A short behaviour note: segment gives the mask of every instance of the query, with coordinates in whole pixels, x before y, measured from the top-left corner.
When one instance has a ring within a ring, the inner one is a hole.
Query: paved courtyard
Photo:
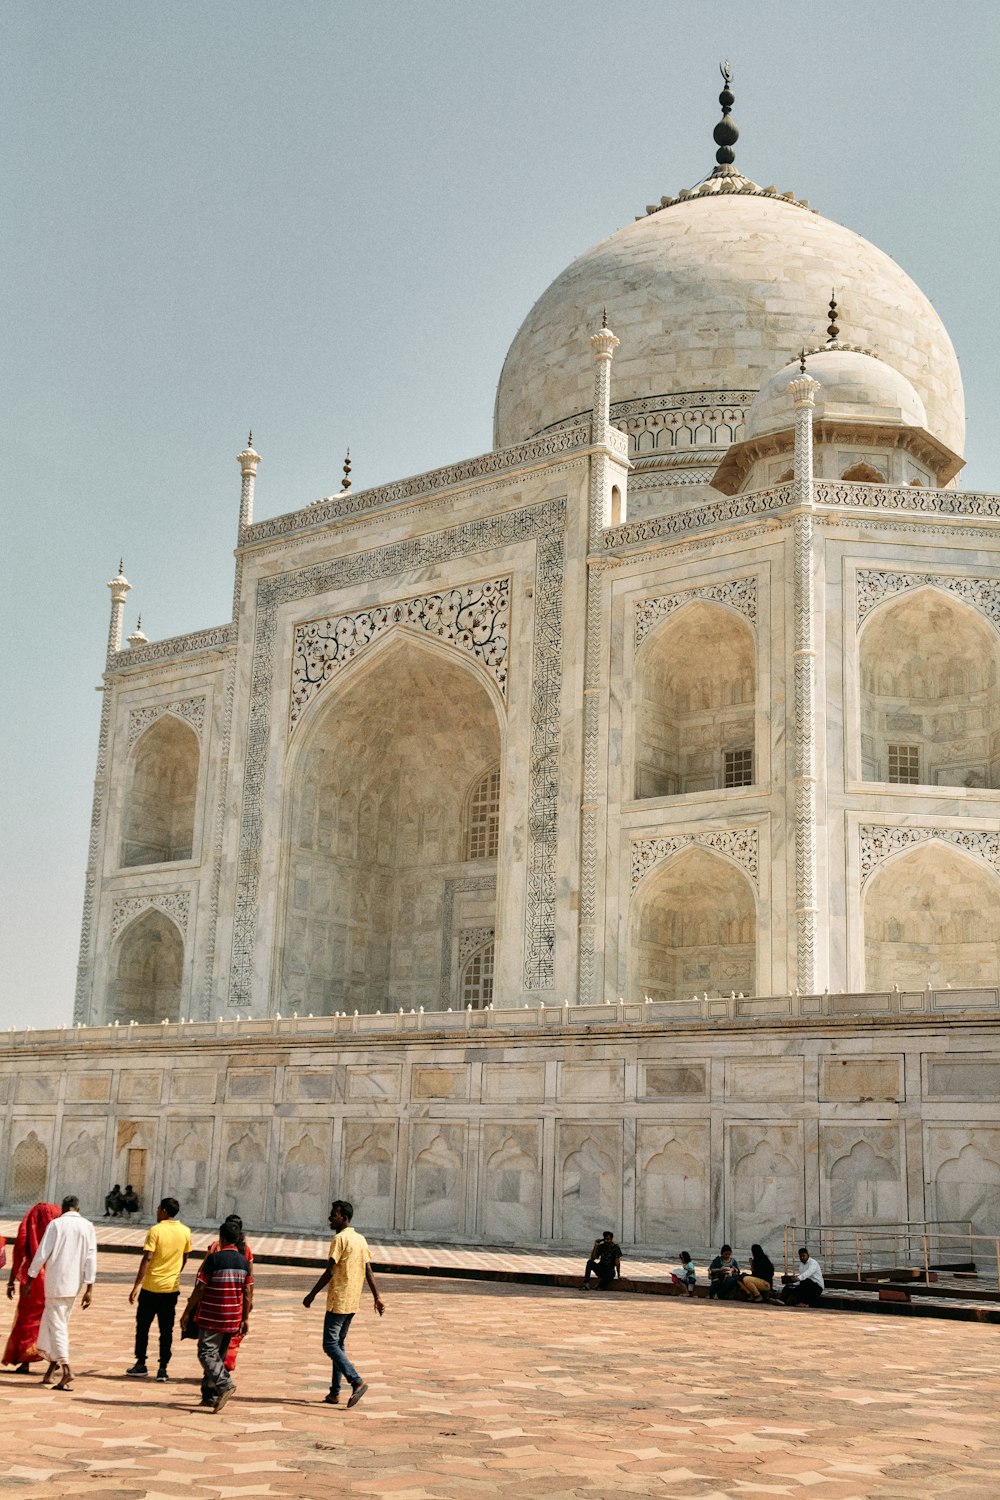
[[[120,1500],[216,1500],[232,1496],[328,1497],[331,1493],[409,1500],[471,1500],[475,1496],[605,1500],[624,1495],[678,1497],[788,1496],[848,1500],[858,1497],[996,1497],[1000,1491],[1000,1383],[997,1331],[990,1327],[770,1309],[407,1277],[380,1278],[388,1306],[381,1323],[367,1304],[352,1329],[348,1348],[372,1389],[353,1412],[322,1405],[330,1368],[320,1352],[321,1307],[305,1312],[300,1299],[317,1273],[303,1268],[260,1266],[255,1321],[237,1365],[238,1394],[218,1416],[199,1409],[194,1345],[177,1344],[169,1385],[123,1379],[132,1354],[131,1257],[103,1254],[92,1310],[73,1314],[76,1390],[63,1394],[41,1389],[37,1380],[0,1371],[0,1492],[29,1497],[92,1496]]]

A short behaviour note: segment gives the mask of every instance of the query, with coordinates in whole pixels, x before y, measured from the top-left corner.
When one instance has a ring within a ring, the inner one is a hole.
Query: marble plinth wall
[[[110,1028],[81,1032],[11,1033],[0,1039],[0,1190],[5,1213],[76,1191],[86,1212],[99,1214],[109,1185],[134,1181],[147,1214],[164,1193],[177,1196],[188,1219],[211,1222],[238,1208],[248,1227],[322,1227],[333,1195],[354,1200],[357,1223],[368,1231],[464,1242],[585,1244],[607,1226],[626,1242],[674,1255],[682,1246],[699,1253],[727,1238],[742,1249],[753,1239],[778,1247],[785,1222],[893,1222],[928,1219],[971,1219],[978,1233],[1000,1234],[1000,1012],[837,1017],[832,1003],[824,1017],[778,1021],[679,1019],[670,1025],[566,1023],[559,1011],[488,1016],[489,1029],[447,1035],[443,1017],[424,1017],[433,1034],[401,1030],[381,1035],[344,1035],[328,1021]],[[996,1008],[997,991],[981,993]]]

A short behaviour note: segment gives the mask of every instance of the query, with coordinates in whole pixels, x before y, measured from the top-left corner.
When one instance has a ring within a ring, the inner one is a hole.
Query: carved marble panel
[[[726,1063],[726,1097],[766,1101],[774,1099],[799,1100],[803,1098],[803,1059],[799,1057],[734,1059]]]
[[[482,1077],[482,1099],[484,1103],[504,1103],[541,1102],[544,1097],[545,1078],[543,1063],[488,1062],[483,1064]]]
[[[842,1224],[899,1223],[906,1220],[906,1193],[902,1162],[899,1127],[893,1123],[820,1124],[822,1221]]]
[[[5,1205],[26,1208],[39,1201],[48,1201],[48,1185],[53,1123],[51,1119],[15,1119],[11,1123],[9,1142],[10,1150],[6,1173]]]
[[[358,1225],[374,1230],[388,1230],[394,1228],[394,1200],[396,1183],[397,1143],[398,1126],[396,1121],[345,1120],[343,1128],[343,1164],[339,1183],[335,1183],[334,1193],[358,1206]]]
[[[59,1080],[55,1072],[46,1074],[19,1074],[16,1079],[15,1092],[15,1103],[20,1104],[54,1103],[58,1098]]]
[[[707,1094],[707,1064],[703,1062],[685,1062],[672,1063],[646,1062],[640,1065],[639,1095],[642,1099],[701,1097]]]
[[[469,1097],[469,1067],[463,1063],[454,1066],[414,1067],[411,1072],[411,1097],[415,1100],[463,1100]]]
[[[541,1123],[536,1121],[483,1124],[481,1134],[480,1225],[478,1230],[488,1243],[522,1244],[539,1240],[541,1229]]]
[[[205,716],[206,699],[204,694],[161,704],[153,704],[131,710],[129,714],[128,729],[128,745],[129,751],[143,732],[165,714],[171,714],[187,723],[201,739],[203,732]]]
[[[963,1053],[926,1057],[926,1094],[929,1099],[967,1101],[988,1101],[995,1105],[1000,1099],[1000,1055]]]
[[[710,1235],[710,1175],[711,1159],[708,1123],[687,1121],[670,1123],[640,1121],[637,1126],[636,1165],[636,1237],[638,1242],[675,1254],[685,1247],[693,1249],[708,1244]]]
[[[220,1189],[218,1207],[220,1218],[230,1213],[239,1214],[247,1225],[265,1222],[267,1166],[270,1155],[270,1130],[267,1121],[230,1121],[224,1125]]]
[[[328,1102],[343,1095],[342,1068],[319,1069],[287,1069],[284,1079],[284,1097],[287,1102]]]
[[[804,1218],[804,1160],[800,1126],[796,1123],[783,1124],[761,1121],[750,1123],[730,1123],[728,1127],[728,1179],[726,1185],[726,1213],[727,1235],[738,1256],[747,1254],[751,1242],[775,1246],[781,1244],[785,1224],[802,1223]]]
[[[824,1059],[821,1067],[819,1096],[822,1101],[859,1103],[889,1101],[901,1101],[905,1098],[901,1058],[845,1057],[840,1055]]]
[[[140,1070],[132,1069],[123,1069],[119,1076],[118,1087],[118,1098],[121,1103],[155,1104],[160,1102],[163,1077],[163,1072],[151,1069]]]
[[[754,626],[757,621],[757,579],[752,577],[716,583],[711,583],[667,595],[642,599],[636,604],[634,642],[636,649],[656,626],[686,604],[696,599],[723,603],[741,614]]]
[[[609,1227],[620,1233],[622,1213],[623,1140],[621,1122],[568,1123],[560,1121],[557,1126],[556,1153],[555,1238],[574,1241],[589,1248],[596,1234]]]
[[[953,845],[982,860],[1000,874],[1000,834],[993,832],[920,826],[862,825],[859,829],[862,886],[878,866],[892,855],[923,841],[937,839]]]
[[[928,1125],[926,1129],[925,1160],[931,1184],[930,1214],[940,1221],[952,1221],[952,1229],[957,1235],[971,1222],[975,1234],[1000,1237],[1000,1128],[975,1125]],[[992,1246],[982,1245],[973,1248],[983,1259],[992,1254]],[[955,1241],[957,1252],[962,1253],[961,1242]]]
[[[605,1062],[583,1063],[559,1063],[559,1098],[566,1101],[601,1102],[621,1101],[624,1096],[624,1064],[616,1059]]]
[[[349,1101],[364,1100],[398,1101],[400,1097],[401,1081],[401,1070],[398,1065],[376,1066],[371,1067],[350,1065],[347,1069],[347,1082],[346,1097]]]
[[[112,1073],[109,1069],[84,1073],[71,1073],[67,1075],[66,1090],[66,1100],[70,1103],[107,1103],[110,1099]]]
[[[410,1129],[410,1161],[408,1207],[408,1227],[414,1231],[449,1235],[462,1234],[466,1229],[465,1201],[467,1137],[465,1124],[453,1125],[436,1122],[414,1123]]]
[[[277,1216],[280,1223],[304,1227],[317,1227],[324,1222],[331,1199],[330,1184],[332,1165],[332,1124],[326,1120],[311,1121],[284,1119],[281,1126],[280,1167],[278,1182]]]
[[[633,892],[644,877],[658,864],[683,848],[695,845],[726,854],[744,869],[756,889],[758,884],[758,830],[754,827],[711,833],[687,834],[631,840],[631,888]]]
[[[233,1068],[228,1071],[226,1082],[226,1098],[233,1101],[246,1100],[273,1100],[275,1085],[275,1068]]]
[[[180,1213],[182,1219],[204,1219],[209,1212],[208,1193],[214,1122],[211,1118],[189,1119],[172,1118],[167,1121],[164,1160],[163,1195],[176,1197],[181,1206]]]
[[[214,1103],[217,1097],[218,1083],[218,1075],[215,1070],[182,1068],[172,1071],[170,1078],[170,1096],[172,1101],[192,1103]]]
[[[57,1201],[69,1194],[75,1194],[79,1198],[81,1211],[91,1217],[103,1209],[103,1200],[106,1189],[102,1181],[104,1148],[107,1130],[107,1119],[90,1117],[83,1118],[67,1117],[63,1120],[58,1161],[53,1163]]]

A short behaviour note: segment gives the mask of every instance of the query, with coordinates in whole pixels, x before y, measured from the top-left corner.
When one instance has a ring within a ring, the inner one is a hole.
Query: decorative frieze
[[[206,699],[204,695],[165,703],[150,705],[131,710],[129,717],[127,744],[130,750],[141,735],[154,723],[165,714],[171,714],[188,723],[201,740],[204,726]]]
[[[463,930],[459,935],[458,962],[460,970],[471,955],[488,943],[494,941],[495,929],[483,927]]]
[[[861,825],[859,829],[861,883],[863,887],[878,866],[891,856],[922,842],[937,840],[950,844],[990,865],[994,870],[1000,873],[1000,834],[992,832],[919,826]]]
[[[288,729],[293,730],[308,705],[347,663],[354,660],[375,640],[396,626],[426,634],[468,652],[487,670],[506,700],[509,640],[511,579],[507,577],[374,607],[357,613],[313,620],[295,627],[293,638],[292,671]]]
[[[467,461],[428,472],[409,479],[364,491],[342,493],[315,502],[304,509],[258,522],[247,527],[241,538],[242,545],[252,545],[333,521],[352,518],[398,504],[433,495],[443,490],[474,484],[481,479],[520,469],[587,448],[591,440],[590,418],[571,427],[549,432],[522,444],[492,452]]]
[[[754,888],[758,890],[758,831],[756,826],[710,833],[683,834],[632,840],[631,845],[631,887],[632,893],[644,877],[657,865],[674,854],[692,845],[708,849],[726,856],[742,867],[753,883]]]
[[[1000,581],[994,578],[982,578],[944,575],[939,573],[907,573],[884,570],[858,569],[857,574],[857,624],[859,628],[871,610],[892,596],[921,587],[931,586],[954,595],[983,614],[1000,629]]]
[[[653,628],[678,609],[697,598],[722,603],[740,613],[753,625],[757,625],[757,581],[755,576],[723,582],[708,584],[677,592],[670,595],[647,598],[639,601],[636,607],[635,624],[635,644],[636,650]]]
[[[605,550],[617,550],[639,543],[660,539],[669,539],[750,516],[777,511],[791,504],[793,500],[792,484],[783,484],[759,491],[726,498],[714,503],[700,504],[689,509],[665,515],[650,516],[604,531],[603,543]]]
[[[158,892],[141,895],[115,898],[112,908],[111,927],[111,937],[113,942],[134,918],[150,908],[156,908],[176,923],[183,936],[187,935],[191,896],[190,889],[170,892]]]
[[[236,627],[232,623],[185,635],[169,638],[117,653],[108,660],[108,671],[120,671],[179,657],[193,655],[211,651],[219,651],[234,645],[236,640]]]

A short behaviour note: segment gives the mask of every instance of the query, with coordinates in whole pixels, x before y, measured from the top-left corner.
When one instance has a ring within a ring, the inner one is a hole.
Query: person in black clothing
[[[771,1301],[775,1266],[759,1244],[751,1244],[750,1274],[742,1276],[740,1282],[741,1289],[752,1302]]]
[[[600,1289],[607,1289],[621,1273],[621,1251],[614,1239],[613,1231],[606,1230],[600,1239],[595,1240],[590,1256],[586,1264],[584,1280],[584,1288],[589,1289],[591,1285],[591,1274],[596,1274],[597,1284]]]
[[[105,1196],[105,1217],[112,1216],[119,1216],[123,1210],[123,1200],[120,1185],[116,1183],[110,1192]]]
[[[725,1244],[721,1247],[719,1255],[712,1260],[709,1267],[709,1297],[727,1299],[735,1295],[739,1285],[740,1267],[733,1258],[731,1245]]]

